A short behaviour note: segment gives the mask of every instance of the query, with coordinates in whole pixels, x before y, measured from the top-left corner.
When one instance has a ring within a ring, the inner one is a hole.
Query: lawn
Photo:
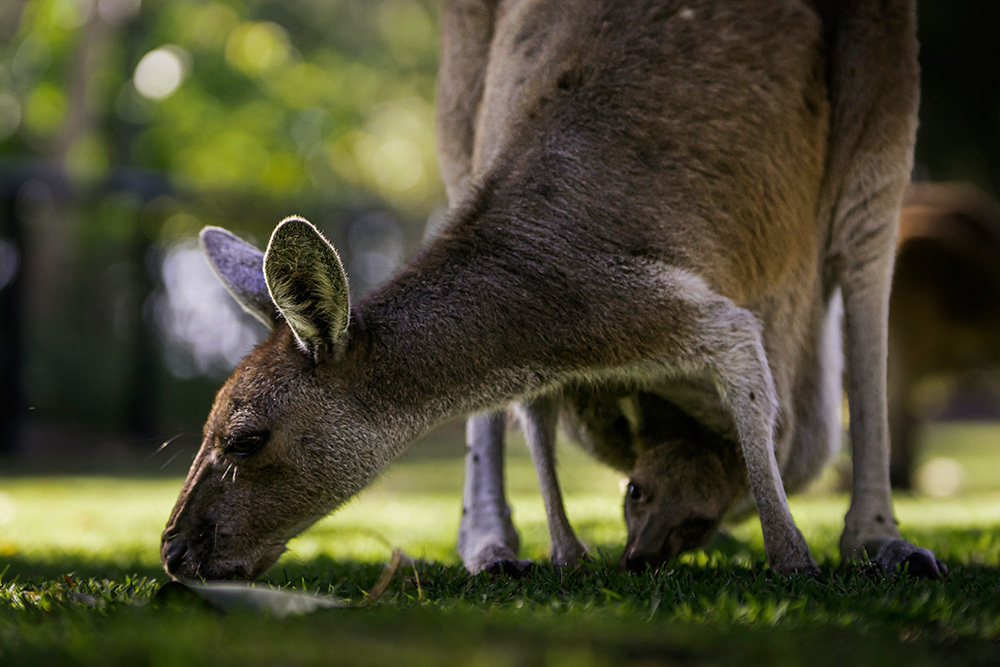
[[[961,472],[950,497],[897,496],[897,516],[905,536],[936,551],[951,571],[941,582],[881,578],[862,565],[840,566],[835,552],[848,497],[835,491],[836,475],[828,476],[821,489],[795,498],[791,508],[824,573],[818,581],[777,577],[765,567],[759,527],[755,519],[732,527],[732,539],[643,575],[621,574],[614,565],[624,540],[618,477],[564,446],[560,464],[571,519],[595,558],[575,571],[560,572],[542,563],[525,579],[466,575],[458,563],[454,545],[460,511],[461,457],[405,457],[379,484],[289,544],[290,550],[265,578],[273,586],[328,595],[351,606],[287,618],[248,612],[221,614],[193,596],[155,596],[166,578],[158,564],[158,537],[181,484],[177,477],[0,476],[0,664],[226,665],[230,664],[457,665],[618,665],[688,664],[829,665],[862,664],[951,665],[1000,664],[1000,480],[1000,426],[948,424],[929,428],[923,455],[929,471]],[[548,545],[543,511],[523,445],[513,445],[508,485],[525,555],[544,562]],[[392,569],[396,549],[407,555]]]

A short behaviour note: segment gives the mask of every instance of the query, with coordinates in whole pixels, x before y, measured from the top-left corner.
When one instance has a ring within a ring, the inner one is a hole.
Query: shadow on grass
[[[65,556],[48,559],[5,557],[4,588],[15,580],[60,586],[67,574],[93,596],[101,587],[81,579],[136,580],[139,594],[127,594],[119,585],[103,606],[72,605],[63,598],[45,609],[0,609],[0,662],[7,664],[84,664],[99,659],[102,664],[302,664],[322,660],[325,664],[506,665],[727,664],[836,666],[848,664],[966,665],[990,663],[1000,646],[1000,570],[994,566],[954,564],[951,576],[939,582],[877,577],[867,568],[826,566],[820,579],[778,577],[757,560],[744,568],[720,550],[707,553],[707,564],[676,561],[658,570],[633,575],[620,571],[612,559],[599,558],[569,571],[538,563],[525,577],[467,575],[461,567],[432,562],[400,562],[376,600],[366,600],[386,573],[387,563],[316,558],[277,565],[265,579],[272,584],[309,590],[368,605],[365,609],[332,610],[280,621],[259,615],[226,616],[197,606],[148,604],[159,584],[167,579],[156,563]],[[617,553],[617,545],[606,545],[595,551]]]
[[[66,576],[77,578],[121,580],[127,577],[142,577],[165,582],[169,579],[160,565],[133,559],[105,559],[73,554],[55,555],[51,558],[24,557],[19,555],[3,556],[0,560],[0,571],[3,583],[9,583],[15,580],[22,582],[53,580],[61,580]]]
[[[599,581],[591,581],[585,587],[606,589],[622,599],[664,592],[649,582],[669,583],[672,592],[683,597],[688,586],[687,597],[723,591],[732,586],[743,589],[748,584],[743,579],[778,578],[767,570],[762,550],[753,543],[720,532],[704,550],[687,553],[656,571],[631,576],[618,570],[617,563],[622,547],[617,543],[591,545],[591,561],[578,568],[559,571],[546,560],[538,560],[521,583],[527,586],[533,581],[556,582],[560,588],[583,579],[598,577]],[[24,556],[16,553],[0,556],[0,572],[3,582],[61,579],[64,575],[114,580],[133,575],[164,582],[169,579],[159,563],[133,556],[106,557],[77,553],[53,553],[50,557]],[[347,598],[363,596],[382,575],[389,562],[336,558],[322,554],[308,559],[284,558],[262,577],[269,584],[316,590],[325,589]],[[981,577],[988,573],[1000,583],[1000,570],[997,566],[1000,537],[997,532],[974,529],[909,531],[908,538],[935,551],[948,565],[951,575],[945,581]],[[485,577],[495,581],[499,578],[485,575],[470,577],[461,565],[411,559],[405,556],[396,571],[398,581],[411,582],[430,592],[435,589],[427,583],[447,580],[453,583],[444,597],[461,597],[460,590]],[[820,585],[855,576],[872,578],[871,569],[841,565],[835,560],[826,560]],[[795,580],[785,580],[793,589]]]

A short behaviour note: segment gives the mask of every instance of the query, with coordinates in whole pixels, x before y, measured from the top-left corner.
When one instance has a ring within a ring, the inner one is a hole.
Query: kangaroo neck
[[[356,323],[365,362],[357,364],[359,389],[370,403],[384,407],[380,414],[397,414],[415,427],[414,436],[444,419],[502,407],[513,401],[578,378],[600,379],[656,354],[654,334],[663,320],[649,305],[657,298],[655,281],[648,280],[621,240],[598,229],[614,222],[560,199],[557,192],[542,196],[519,180],[492,189],[484,188],[456,213],[451,223],[395,277],[356,307]]]
[[[438,240],[395,279],[358,306],[356,319],[365,345],[363,385],[369,399],[408,414],[413,421],[428,426],[449,417],[499,406],[515,397],[538,390],[554,380],[558,372],[532,341],[538,339],[537,327],[526,314],[544,307],[537,300],[545,296],[532,286],[542,279],[516,260],[512,249],[451,238]]]

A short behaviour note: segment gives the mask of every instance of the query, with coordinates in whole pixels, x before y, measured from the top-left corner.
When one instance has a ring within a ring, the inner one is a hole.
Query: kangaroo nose
[[[174,578],[181,569],[189,550],[185,541],[175,536],[169,536],[165,534],[162,541],[161,548],[161,558],[165,571]]]

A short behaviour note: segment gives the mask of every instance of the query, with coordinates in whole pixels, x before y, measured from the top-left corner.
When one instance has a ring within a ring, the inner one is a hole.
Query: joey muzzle
[[[632,572],[640,572],[649,567],[656,568],[678,555],[681,549],[674,538],[673,522],[661,512],[656,512],[654,508],[646,508],[646,517],[636,517],[631,512],[627,519],[629,530],[625,548],[619,562],[620,567]]]

